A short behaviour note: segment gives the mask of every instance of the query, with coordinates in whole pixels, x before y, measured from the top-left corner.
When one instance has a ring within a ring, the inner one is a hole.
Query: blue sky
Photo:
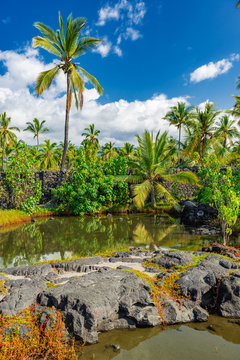
[[[240,73],[240,10],[235,10],[235,1],[223,0],[187,0],[183,1],[151,0],[120,0],[110,1],[100,0],[78,1],[48,1],[42,0],[40,5],[28,0],[1,3],[0,28],[1,33],[0,44],[0,90],[0,111],[8,111],[19,127],[24,127],[24,121],[32,121],[31,116],[48,119],[49,127],[52,120],[52,140],[60,141],[63,129],[59,129],[59,117],[63,115],[64,97],[58,99],[64,88],[64,79],[60,81],[49,95],[37,100],[32,91],[37,70],[46,67],[53,61],[53,57],[43,50],[37,52],[31,51],[31,39],[39,33],[32,25],[36,20],[49,25],[54,29],[58,28],[58,10],[60,10],[64,20],[71,11],[74,17],[83,16],[89,21],[84,33],[107,40],[96,52],[84,55],[81,59],[82,66],[97,77],[104,89],[104,95],[99,99],[93,91],[86,93],[86,108],[80,115],[72,108],[72,136],[74,143],[79,142],[83,128],[93,121],[102,131],[102,141],[114,140],[117,145],[126,140],[134,140],[134,134],[145,127],[154,130],[158,127],[167,128],[166,124],[160,119],[168,108],[183,98],[191,104],[198,105],[207,100],[214,101],[219,109],[230,108],[233,104],[232,94],[238,93],[235,87],[236,78]],[[21,102],[21,95],[25,98],[28,107],[26,110]],[[24,133],[25,140],[33,141]],[[174,129],[170,128],[170,133],[174,135]],[[14,99],[9,101],[10,92]],[[53,113],[51,106],[58,110]],[[21,53],[21,59],[16,55]]]

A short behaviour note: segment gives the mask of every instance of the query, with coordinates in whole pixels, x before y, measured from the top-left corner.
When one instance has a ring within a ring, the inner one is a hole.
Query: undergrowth
[[[26,309],[15,316],[8,316],[3,318],[0,314],[0,360],[31,360],[35,359],[48,360],[77,360],[77,357],[74,340],[70,344],[66,336],[62,315],[59,311],[55,310],[54,315],[54,319],[50,328],[46,324],[39,324],[39,317],[35,311],[34,307]],[[20,336],[20,331],[21,327],[27,328],[26,336]]]

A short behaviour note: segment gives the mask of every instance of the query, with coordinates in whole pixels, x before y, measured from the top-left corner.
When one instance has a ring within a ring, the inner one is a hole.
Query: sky
[[[240,73],[240,10],[235,10],[236,1],[224,0],[171,0],[93,0],[83,1],[41,0],[41,4],[31,0],[12,0],[1,3],[0,24],[0,113],[6,111],[12,120],[12,125],[24,130],[27,121],[32,121],[35,116],[41,121],[45,119],[50,132],[39,139],[43,141],[46,137],[57,142],[63,140],[64,131],[66,79],[62,73],[50,88],[37,98],[34,88],[35,80],[40,72],[51,68],[56,63],[56,58],[45,50],[32,48],[32,38],[40,33],[32,24],[37,21],[47,24],[55,30],[59,28],[58,13],[60,9],[64,21],[71,12],[74,17],[86,17],[87,23],[81,36],[93,36],[106,41],[99,47],[79,58],[81,66],[97,78],[104,89],[104,94],[100,97],[88,82],[84,94],[84,106],[82,111],[77,111],[73,102],[70,117],[70,140],[78,146],[81,142],[84,129],[93,123],[100,132],[100,144],[111,141],[120,146],[127,141],[136,143],[136,135],[147,129],[151,131],[166,130],[173,136],[177,136],[177,130],[162,119],[168,110],[180,100],[192,105],[200,105],[207,101],[213,101],[217,109],[230,109],[234,103],[233,94],[240,94],[236,87],[236,80]],[[36,143],[30,133],[21,131],[19,138],[30,144]]]

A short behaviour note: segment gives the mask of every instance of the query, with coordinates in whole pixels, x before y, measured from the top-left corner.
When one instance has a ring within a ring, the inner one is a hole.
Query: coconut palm
[[[101,40],[91,37],[84,37],[80,38],[80,32],[86,24],[86,18],[79,18],[73,19],[71,13],[67,19],[67,26],[64,33],[63,20],[59,11],[59,24],[60,28],[55,33],[48,25],[38,22],[33,25],[41,32],[42,36],[37,36],[33,38],[33,47],[41,47],[59,58],[60,62],[51,69],[40,73],[36,81],[36,91],[38,95],[41,95],[44,90],[50,87],[54,79],[62,70],[66,76],[67,84],[66,108],[65,123],[64,148],[60,169],[61,173],[64,169],[68,147],[69,116],[71,105],[72,93],[74,93],[76,105],[76,107],[81,109],[83,105],[84,80],[83,77],[87,79],[96,89],[100,96],[103,92],[103,89],[98,82],[96,78],[91,75],[76,63],[72,60],[82,55],[87,51],[97,46]],[[80,72],[82,76],[78,73]]]
[[[178,154],[179,161],[180,163],[180,155],[181,137],[181,133],[182,127],[188,123],[190,116],[190,114],[193,108],[192,106],[186,106],[186,103],[182,102],[178,102],[176,106],[171,107],[170,111],[165,115],[164,119],[170,122],[170,125],[174,125],[178,130],[179,131],[178,148],[179,156]]]
[[[122,155],[126,157],[132,157],[134,152],[134,145],[127,142],[125,142],[121,150]]]
[[[3,170],[4,163],[5,149],[8,143],[11,147],[17,140],[17,137],[13,131],[20,131],[18,127],[10,126],[9,126],[11,122],[11,118],[7,116],[6,112],[5,112],[0,115],[0,140],[2,148],[2,172]]]
[[[34,134],[34,137],[32,137],[37,139],[37,149],[39,146],[39,135],[45,133],[49,131],[50,130],[46,127],[44,127],[46,120],[41,121],[41,124],[37,118],[34,118],[33,121],[33,123],[29,122],[25,123],[29,126],[22,131],[28,131]]]
[[[53,169],[57,167],[57,160],[58,154],[57,149],[57,145],[54,141],[54,143],[51,143],[49,139],[47,141],[46,139],[44,144],[40,146],[39,154],[37,157],[40,163],[40,168],[43,169]]]
[[[110,142],[106,143],[105,144],[102,148],[101,150],[101,154],[104,159],[107,160],[112,157],[115,157],[117,154],[116,148],[114,146],[114,142],[113,144],[110,140]]]
[[[229,116],[225,115],[223,116],[222,116],[216,124],[215,129],[215,135],[223,139],[223,145],[224,149],[226,149],[227,143],[228,140],[230,144],[233,145],[233,138],[238,138],[239,136],[239,132],[236,127],[235,124],[237,123],[233,120],[230,120]]]
[[[100,130],[95,129],[95,125],[94,124],[90,124],[89,127],[85,128],[84,131],[86,131],[82,133],[82,136],[85,136],[85,140],[87,140],[89,141],[91,145],[99,145],[99,142],[98,137],[100,133]],[[84,140],[83,141],[84,143]]]
[[[214,128],[216,118],[222,111],[216,111],[213,103],[207,102],[203,110],[202,111],[199,107],[195,107],[194,111],[192,112],[191,117],[192,121],[188,125],[189,129],[188,133],[191,134],[189,140],[188,146],[184,149],[184,156],[192,154],[196,149],[198,151],[201,159],[204,157],[206,150],[208,144],[209,146],[209,140],[213,139],[215,126]]]
[[[174,181],[179,183],[196,184],[198,183],[198,178],[195,173],[182,171],[175,174],[170,174],[170,161],[173,151],[168,149],[168,145],[167,132],[164,132],[161,136],[159,131],[153,140],[153,134],[146,131],[142,135],[137,137],[139,148],[138,156],[132,163],[134,174],[126,177],[129,181],[140,183],[134,186],[135,203],[140,209],[144,205],[146,198],[150,195],[152,208],[156,206],[156,194],[159,196],[164,196],[168,199],[174,200],[173,196],[170,193],[160,182],[160,180]]]

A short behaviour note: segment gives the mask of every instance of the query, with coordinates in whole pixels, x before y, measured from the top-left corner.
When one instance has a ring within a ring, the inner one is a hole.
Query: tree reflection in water
[[[148,246],[153,251],[156,247],[171,248],[175,248],[185,250],[199,250],[204,245],[208,243],[211,239],[198,236],[192,235],[176,222],[172,223],[172,220],[159,215],[137,214],[130,214],[128,215],[116,215],[109,218],[105,216],[93,217],[88,216],[82,217],[59,217],[52,220],[48,219],[42,220],[32,224],[26,224],[9,228],[3,228],[0,232],[0,266],[3,267],[33,264],[39,261],[55,259],[59,259],[63,260],[70,257],[90,256],[102,252],[109,250],[118,250],[125,249],[131,246]]]

